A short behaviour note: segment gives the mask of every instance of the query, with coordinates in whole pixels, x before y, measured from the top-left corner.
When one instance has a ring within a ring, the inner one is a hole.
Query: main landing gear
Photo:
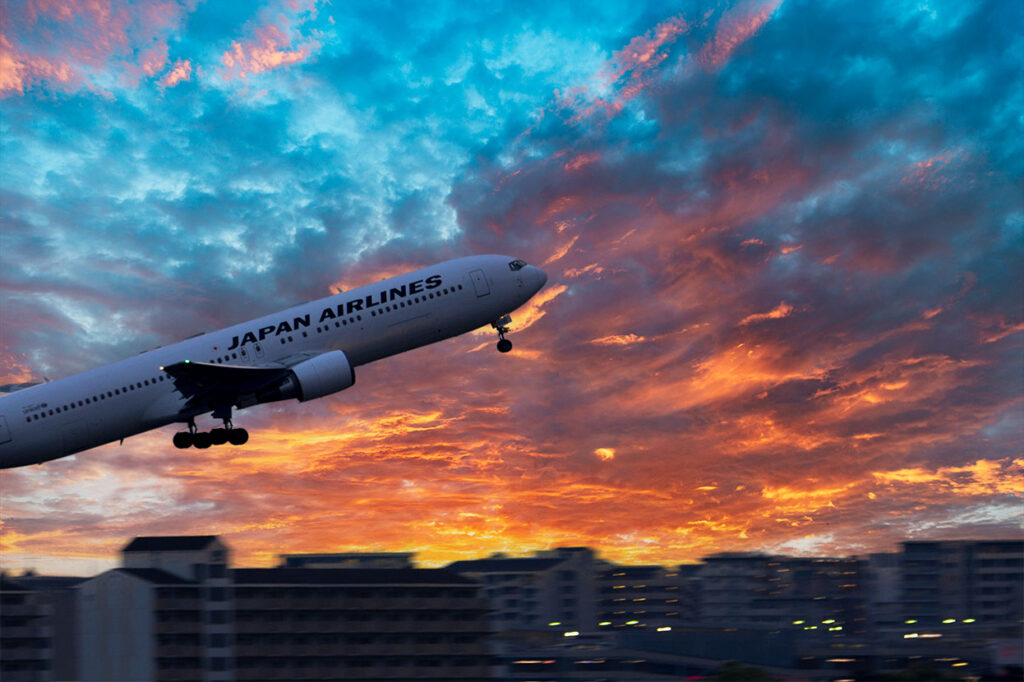
[[[225,418],[215,413],[215,417],[223,418],[224,428],[215,428],[208,432],[198,432],[193,418],[188,421],[188,431],[179,432],[174,435],[172,442],[176,448],[185,449],[192,447],[199,449],[206,449],[214,445],[221,445],[228,443],[236,446],[245,444],[249,438],[248,432],[243,428],[234,428],[230,418],[230,413]]]
[[[491,324],[498,331],[499,339],[496,346],[498,351],[502,353],[508,353],[512,348],[512,343],[504,337],[510,330],[507,325],[511,323],[511,316],[505,315]]]

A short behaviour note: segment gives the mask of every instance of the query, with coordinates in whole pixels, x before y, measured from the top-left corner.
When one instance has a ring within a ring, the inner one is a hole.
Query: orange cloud
[[[543,265],[546,266],[561,259],[569,252],[579,239],[579,235],[574,235],[567,243],[560,247],[558,249],[553,255],[543,262]]]
[[[630,333],[631,334],[619,335],[614,335],[603,337],[598,339],[594,339],[591,343],[602,345],[630,345],[644,341],[645,337]]]
[[[769,319],[781,319],[790,315],[793,310],[793,306],[785,302],[781,302],[776,308],[766,313],[754,314],[745,317],[739,324],[743,326],[757,321]]]

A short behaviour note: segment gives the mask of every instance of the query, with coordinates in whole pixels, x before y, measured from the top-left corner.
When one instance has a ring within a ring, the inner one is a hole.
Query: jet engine
[[[343,351],[329,351],[290,367],[289,375],[278,386],[274,400],[295,398],[302,402],[322,397],[351,387],[355,381],[354,370]]]

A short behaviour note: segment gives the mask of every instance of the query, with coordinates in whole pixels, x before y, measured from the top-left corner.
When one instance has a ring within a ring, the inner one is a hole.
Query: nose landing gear
[[[175,447],[179,449],[185,449],[192,447],[199,449],[206,449],[214,445],[221,445],[228,443],[236,446],[245,444],[249,438],[248,432],[243,428],[234,428],[230,418],[230,409],[226,413],[215,411],[213,417],[222,419],[224,423],[224,428],[215,428],[208,432],[198,432],[193,418],[188,421],[188,431],[179,432],[174,435],[172,441]]]
[[[499,339],[496,346],[498,351],[502,353],[508,353],[512,348],[512,343],[504,337],[510,330],[508,326],[511,322],[511,317],[506,315],[492,323],[492,327],[498,331]]]

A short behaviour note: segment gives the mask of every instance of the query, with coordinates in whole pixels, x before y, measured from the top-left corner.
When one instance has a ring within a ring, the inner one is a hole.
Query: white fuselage
[[[191,338],[102,367],[0,396],[0,468],[15,467],[62,457],[175,422],[186,422],[212,409],[189,401],[163,367],[185,361],[222,364],[230,367],[285,368],[318,353],[341,350],[354,367],[480,328],[521,306],[543,286],[547,276],[537,267],[510,268],[511,257],[492,255],[456,259]]]

